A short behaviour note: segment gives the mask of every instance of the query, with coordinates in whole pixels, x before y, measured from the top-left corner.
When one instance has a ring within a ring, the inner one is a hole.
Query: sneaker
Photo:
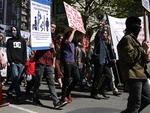
[[[117,91],[113,93],[114,96],[118,96],[121,95],[121,92],[117,92]]]
[[[67,103],[66,101],[62,102],[62,101],[59,102],[54,105],[55,110],[56,109],[58,109],[65,106]]]
[[[72,98],[70,93],[67,97],[69,101],[70,104],[72,102]]]
[[[106,99],[110,98],[111,97],[107,96],[105,92],[102,92],[101,95]]]
[[[73,101],[71,101],[66,97],[62,99],[60,99],[64,102],[71,103]]]
[[[39,106],[43,106],[43,104],[38,100],[40,99],[34,98],[33,99],[33,104]]]
[[[100,100],[102,98],[97,94],[91,94],[91,98]]]
[[[23,97],[17,97],[17,103],[19,104],[23,104],[24,102],[22,98]]]
[[[6,92],[6,93],[8,97],[13,97],[12,93],[9,91]]]
[[[32,95],[32,93],[28,91],[26,91],[26,95]]]

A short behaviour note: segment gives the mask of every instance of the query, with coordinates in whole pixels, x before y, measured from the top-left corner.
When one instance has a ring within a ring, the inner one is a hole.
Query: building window
[[[4,8],[3,7],[3,0],[0,0],[0,9]]]
[[[11,20],[11,25],[13,25],[13,20]]]
[[[17,8],[16,4],[13,3],[12,6],[12,12],[15,14],[17,14]]]
[[[14,25],[17,25],[17,21],[15,19],[14,21]]]
[[[2,24],[2,20],[0,20],[0,24]]]
[[[17,25],[17,20],[13,19],[11,19],[10,24],[13,25]]]

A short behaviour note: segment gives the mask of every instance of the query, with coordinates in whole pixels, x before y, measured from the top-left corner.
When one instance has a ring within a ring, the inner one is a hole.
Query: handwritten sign
[[[82,19],[81,14],[75,9],[68,4],[64,2],[64,6],[65,8],[68,21],[69,27],[75,28],[76,29],[84,34],[86,33],[85,28],[84,30],[84,25]]]

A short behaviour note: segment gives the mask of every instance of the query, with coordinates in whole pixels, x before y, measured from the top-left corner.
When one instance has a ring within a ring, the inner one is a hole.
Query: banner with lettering
[[[49,49],[49,44],[52,42],[51,33],[51,4],[50,5],[51,2],[47,0],[31,0],[30,3],[31,11],[30,9],[31,17],[31,42],[32,50],[42,50]]]
[[[86,33],[82,19],[82,17],[80,13],[81,12],[79,12],[71,6],[68,4],[64,2],[64,6],[66,11],[66,15],[68,20],[69,27],[74,28],[76,29],[84,34]]]

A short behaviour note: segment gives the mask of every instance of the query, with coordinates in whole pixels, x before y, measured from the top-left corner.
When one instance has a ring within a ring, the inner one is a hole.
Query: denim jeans
[[[79,83],[81,91],[82,90],[84,89],[83,81],[84,73],[84,68],[79,68],[80,79]]]
[[[10,66],[11,70],[11,76],[12,82],[8,90],[9,92],[13,92],[14,89],[17,97],[21,97],[22,95],[21,96],[20,83],[20,79],[23,73],[24,67],[24,65],[20,63],[18,64],[12,64],[10,65],[11,67]]]
[[[62,95],[62,99],[68,96],[68,94],[72,93],[71,92],[74,88],[77,82],[79,82],[80,78],[78,66],[74,63],[70,64],[64,63],[64,76],[63,80]],[[74,79],[71,81],[70,78]]]
[[[126,82],[128,83],[129,93],[128,101],[127,106],[126,113],[138,113],[142,111],[149,103],[150,105],[150,85],[148,84],[148,80],[146,79],[130,79]]]
[[[59,102],[59,100],[57,96],[55,85],[55,82],[54,69],[52,66],[42,65],[44,64],[37,63],[35,66],[35,74],[34,85],[33,94],[34,92],[33,96],[34,98],[38,98],[38,93],[40,85],[40,83],[42,79],[43,76],[45,76],[47,84],[48,84],[48,86],[51,96],[53,100],[53,104],[55,104]]]

